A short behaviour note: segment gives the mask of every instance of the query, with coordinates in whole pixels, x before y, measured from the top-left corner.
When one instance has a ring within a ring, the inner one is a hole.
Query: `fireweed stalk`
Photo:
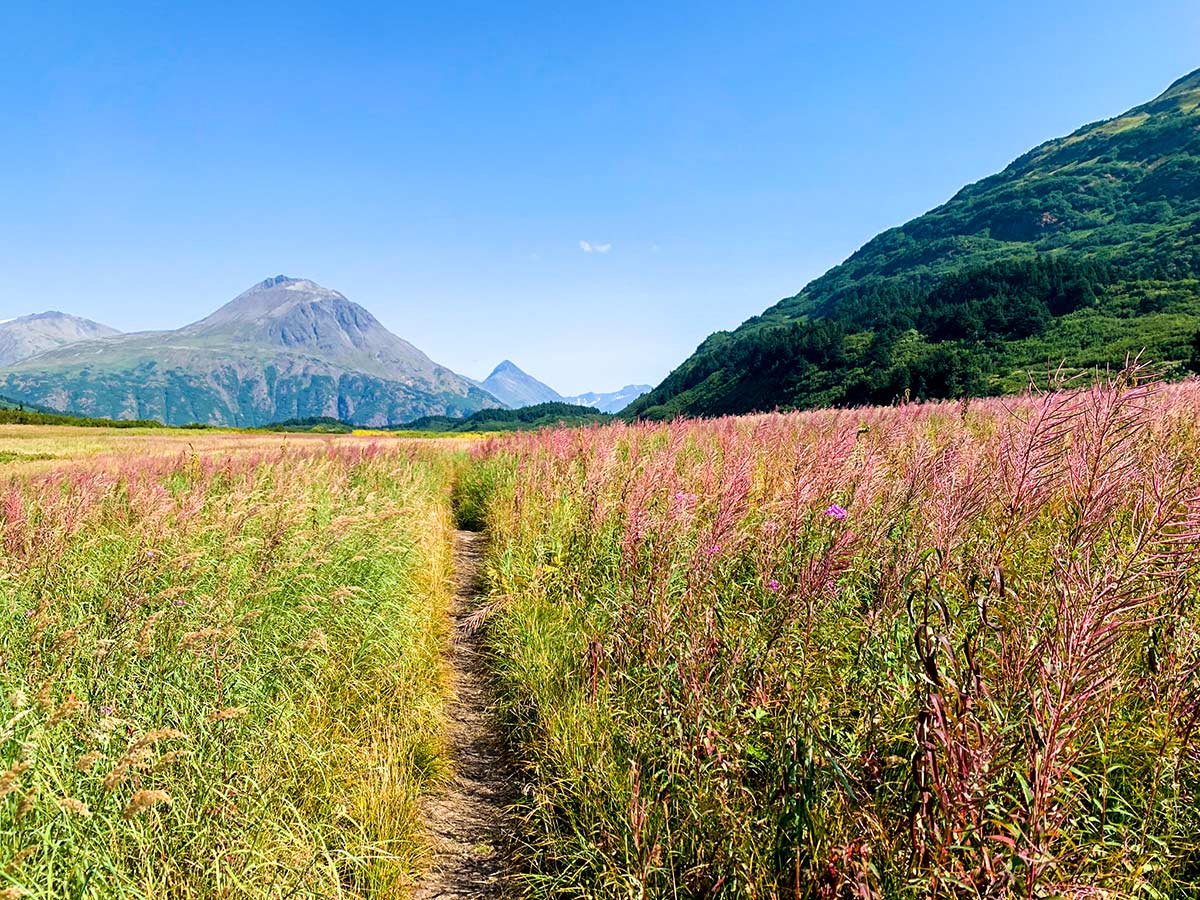
[[[478,448],[472,497],[491,533],[489,630],[507,718],[529,771],[527,889],[537,896],[791,898],[1196,896],[1200,889],[1200,630],[1196,623],[1200,520],[1200,383],[1156,384],[1136,365],[1089,390],[982,401],[761,416],[693,423],[624,425],[508,437]]]
[[[129,452],[44,474],[12,478],[0,494],[3,516],[0,594],[0,893],[16,897],[374,897],[402,895],[423,857],[414,801],[443,770],[440,741],[450,530],[450,455],[363,443],[156,458]]]

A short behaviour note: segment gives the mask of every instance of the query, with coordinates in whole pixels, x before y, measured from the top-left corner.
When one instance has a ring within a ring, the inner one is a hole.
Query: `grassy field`
[[[415,801],[444,771],[441,744],[451,516],[447,500],[454,458],[431,444],[81,429],[7,428],[0,437],[0,450],[11,454],[3,497],[3,555],[0,567],[0,722],[0,897],[386,897],[403,895],[423,859]]]
[[[1200,898],[1200,381],[1160,385],[1135,368],[1087,390],[1008,399],[544,431],[475,440],[21,427],[0,428],[0,673],[0,898],[405,897],[430,856],[417,801],[447,777],[448,608],[453,528],[487,529],[487,599],[477,614],[523,790],[513,893],[530,897],[881,900],[896,898]]]
[[[1053,897],[1200,897],[1200,631],[1196,623],[1200,525],[1200,384],[1142,385],[1133,371],[1091,391],[1009,400],[766,416],[518,436],[490,445],[460,492],[463,508],[492,530],[490,632],[506,715],[530,779],[524,886],[532,896],[785,898]]]

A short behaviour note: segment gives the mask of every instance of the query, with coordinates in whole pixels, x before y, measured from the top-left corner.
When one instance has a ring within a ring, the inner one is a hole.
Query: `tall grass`
[[[444,454],[358,442],[163,458],[131,454],[10,480],[0,493],[3,520],[0,590],[0,897],[193,898],[385,897],[402,895],[423,858],[415,799],[444,769],[440,745],[452,520],[447,502],[453,462]]]
[[[1200,384],[1156,385],[1135,367],[1089,390],[981,402],[794,414],[519,435],[486,445],[476,478],[491,535],[491,636],[507,719],[529,772],[527,891],[537,896],[786,898],[999,897],[1200,897],[1200,631],[1196,619],[1200,526]]]

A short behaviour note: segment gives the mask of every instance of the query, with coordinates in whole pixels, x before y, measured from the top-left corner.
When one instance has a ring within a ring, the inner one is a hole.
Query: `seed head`
[[[30,769],[31,765],[28,761],[18,760],[6,771],[0,774],[0,798],[7,796],[17,790],[19,782],[20,776]]]
[[[39,792],[36,785],[27,791],[23,796],[15,812],[14,819],[19,822],[33,810]]]
[[[85,707],[85,703],[72,693],[55,711],[51,716],[47,725],[53,725],[82,711]]]
[[[319,628],[315,628],[310,632],[306,638],[300,645],[301,648],[311,652],[328,650],[328,639],[324,631]]]
[[[235,707],[226,707],[212,712],[208,716],[208,721],[215,722],[232,720],[244,716],[246,712],[245,708]]]
[[[80,756],[74,764],[75,771],[86,772],[90,771],[103,756],[102,752],[96,751],[91,751]]]
[[[123,813],[123,817],[128,820],[134,818],[152,807],[159,805],[171,805],[172,797],[166,791],[158,790],[138,790],[133,796]]]
[[[91,812],[86,803],[74,798],[63,797],[56,800],[56,805],[62,810],[70,814],[87,818],[91,817]]]
[[[143,624],[137,637],[136,648],[138,654],[143,657],[148,656],[153,652],[153,647],[152,640],[154,629],[158,622],[165,614],[165,610],[159,610],[149,616]]]
[[[180,749],[167,752],[151,767],[151,772],[161,772],[177,761],[187,756],[189,751]]]

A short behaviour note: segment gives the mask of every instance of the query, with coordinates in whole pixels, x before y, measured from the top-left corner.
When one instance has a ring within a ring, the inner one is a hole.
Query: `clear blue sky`
[[[843,259],[874,234],[944,201],[961,185],[996,171],[1030,146],[1148,99],[1200,63],[1200,6],[1193,0],[1014,0],[1010,2],[674,3],[181,3],[5,5],[0,14],[0,266],[0,318],[56,307],[128,330],[176,327],[200,317],[259,279],[279,273],[309,277],[354,299],[440,362],[477,378],[506,356],[564,393],[659,380],[711,331],[735,326]]]

